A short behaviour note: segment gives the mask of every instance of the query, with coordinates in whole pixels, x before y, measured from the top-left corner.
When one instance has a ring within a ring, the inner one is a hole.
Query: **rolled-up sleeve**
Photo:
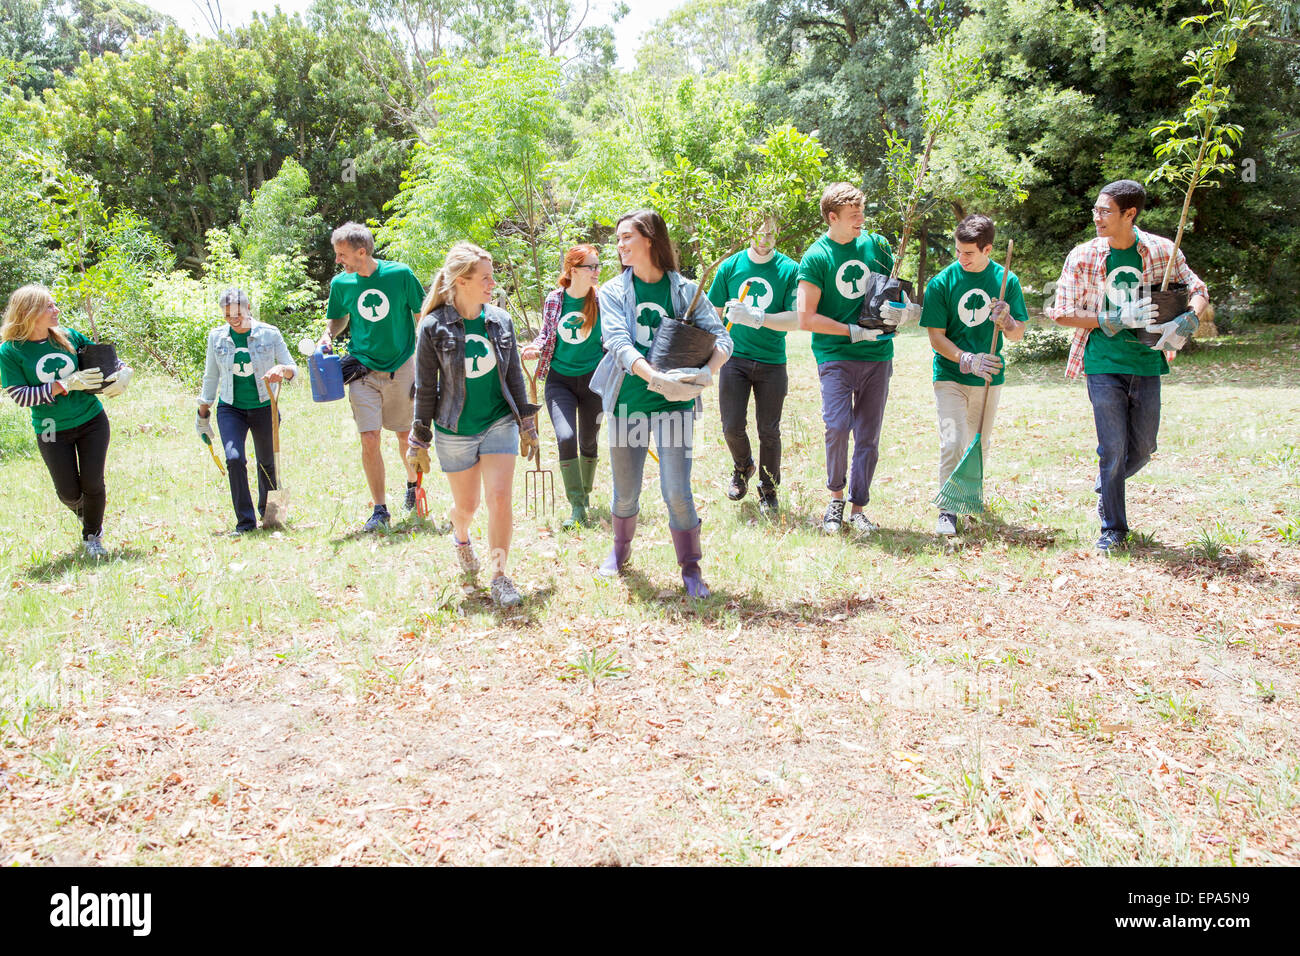
[[[691,317],[696,326],[716,336],[715,347],[723,351],[730,358],[734,347],[733,341],[719,317],[715,309],[705,296],[701,296],[697,302]]]

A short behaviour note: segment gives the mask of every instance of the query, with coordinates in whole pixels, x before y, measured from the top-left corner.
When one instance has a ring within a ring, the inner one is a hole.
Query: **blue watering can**
[[[310,355],[308,362],[310,382],[313,401],[319,403],[335,401],[344,398],[345,392],[340,358],[331,352],[318,348]]]

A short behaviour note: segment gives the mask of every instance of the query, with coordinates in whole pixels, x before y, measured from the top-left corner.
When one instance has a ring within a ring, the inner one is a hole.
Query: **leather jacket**
[[[436,308],[422,319],[418,328],[415,355],[415,405],[412,433],[418,441],[431,442],[433,423],[451,431],[456,428],[466,399],[465,370],[465,347],[466,335],[464,323],[453,304],[447,303]],[[484,308],[487,337],[492,347],[502,392],[517,422],[535,415],[540,406],[528,403],[519,351],[512,321],[507,312],[487,304]]]

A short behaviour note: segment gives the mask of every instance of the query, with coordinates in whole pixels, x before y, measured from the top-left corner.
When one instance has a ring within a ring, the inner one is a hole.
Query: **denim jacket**
[[[218,399],[227,404],[233,403],[233,362],[236,348],[229,331],[229,324],[223,324],[209,332],[204,376],[199,399],[199,404],[212,405]],[[270,401],[264,377],[277,363],[293,369],[295,380],[298,370],[278,328],[252,319],[248,341],[248,350],[251,354],[254,380],[258,390],[259,401]]]
[[[624,268],[621,275],[600,287],[598,297],[602,326],[602,335],[606,353],[592,375],[589,388],[602,396],[602,407],[607,416],[613,415],[624,376],[630,372],[637,359],[645,358],[635,345],[636,302],[632,268]],[[696,326],[716,335],[715,347],[722,350],[729,358],[734,345],[707,296],[701,295],[691,316]],[[683,317],[698,286],[675,271],[668,271],[674,317]],[[696,398],[696,415],[701,414],[702,402]]]
[[[447,303],[435,309],[420,322],[415,349],[415,409],[411,432],[418,441],[431,442],[433,424],[455,431],[466,399],[465,370],[465,329],[463,320],[452,303]],[[487,336],[492,346],[502,392],[517,421],[535,414],[540,406],[528,403],[520,356],[512,321],[507,312],[488,304],[484,308]]]

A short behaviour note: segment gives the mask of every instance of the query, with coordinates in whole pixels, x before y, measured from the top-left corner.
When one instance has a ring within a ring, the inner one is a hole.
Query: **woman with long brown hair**
[[[79,368],[78,351],[91,341],[77,331],[59,326],[59,310],[49,290],[40,285],[27,285],[16,290],[9,298],[0,332],[0,384],[20,407],[30,408],[39,450],[54,483],[58,499],[81,520],[84,554],[95,559],[108,557],[101,540],[106,501],[105,467],[110,434],[109,422],[96,392],[112,398],[124,392],[133,370],[119,362],[117,369]]]
[[[597,463],[601,398],[589,388],[591,377],[604,354],[596,286],[600,268],[598,249],[584,243],[567,250],[557,288],[548,294],[544,304],[542,329],[532,343],[521,349],[524,361],[539,360],[536,375],[545,379],[544,399],[557,439],[561,473],[572,514],[563,524],[567,530],[584,524]]]

